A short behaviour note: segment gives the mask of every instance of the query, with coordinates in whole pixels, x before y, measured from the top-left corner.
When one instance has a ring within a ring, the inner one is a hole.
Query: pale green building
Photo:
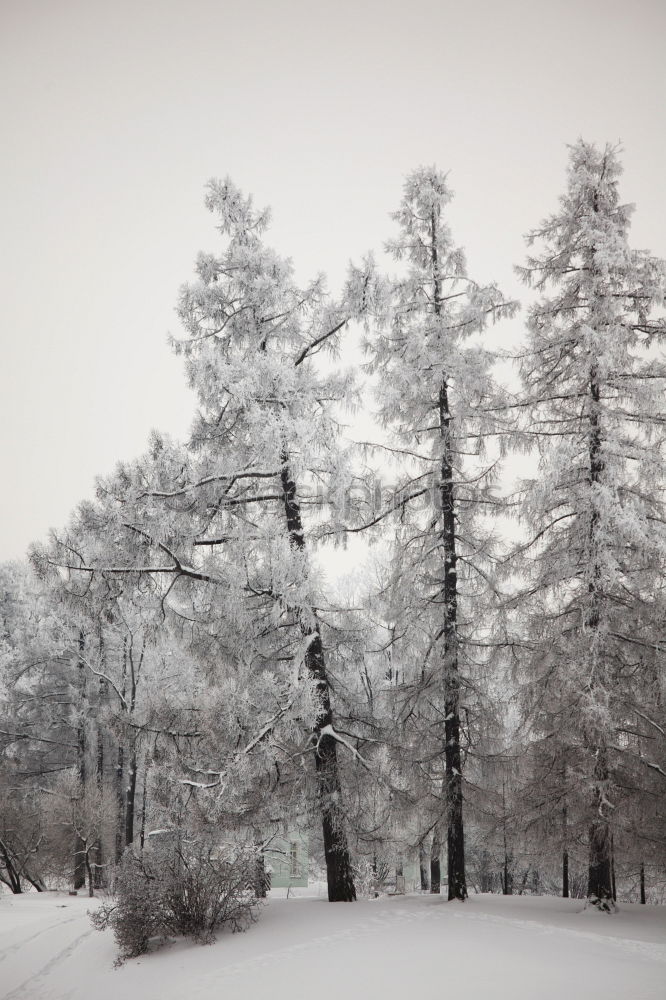
[[[301,832],[289,831],[283,836],[275,836],[264,850],[264,854],[266,870],[270,873],[270,885],[274,888],[307,887],[308,883],[308,858],[309,840],[307,834]]]

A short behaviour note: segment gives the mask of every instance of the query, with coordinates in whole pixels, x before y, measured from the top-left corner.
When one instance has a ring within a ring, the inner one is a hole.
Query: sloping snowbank
[[[115,948],[112,934],[93,931],[87,917],[91,900],[52,893],[0,897],[0,999],[5,1000],[251,1000],[266,997],[277,1000],[313,997],[317,1000],[401,1000],[413,993],[423,1000],[457,995],[469,1000],[583,1000],[593,994],[608,1000],[662,1000],[666,994],[666,908],[624,904],[613,917],[583,910],[581,901],[542,897],[473,896],[464,904],[449,904],[441,897],[409,896],[331,905],[322,898],[270,898],[257,923],[245,935],[223,935],[208,948],[179,941],[113,970]]]

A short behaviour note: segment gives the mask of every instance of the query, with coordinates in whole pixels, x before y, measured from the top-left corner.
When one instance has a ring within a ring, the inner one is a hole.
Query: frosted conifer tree
[[[304,703],[293,709],[312,725],[306,752],[314,756],[328,878],[329,900],[355,899],[337,757],[339,736],[335,730],[321,624],[317,608],[322,602],[308,552],[319,537],[337,533],[338,502],[350,475],[334,407],[349,400],[352,389],[351,375],[318,371],[312,359],[323,350],[336,351],[338,334],[349,320],[366,312],[373,289],[370,269],[351,270],[342,301],[332,302],[320,276],[303,289],[296,284],[291,263],[267,247],[261,238],[269,222],[268,211],[259,211],[229,181],[209,183],[206,206],[215,214],[225,245],[220,255],[199,254],[196,282],[183,287],[177,311],[190,338],[175,345],[186,358],[188,378],[201,404],[187,449],[179,449],[156,435],[146,462],[121,467],[116,477],[99,487],[107,550],[85,568],[74,558],[74,568],[110,574],[140,573],[153,580],[172,578],[163,600],[176,601],[172,587],[208,583],[218,592],[209,607],[222,604],[237,641],[231,659],[251,663],[259,636],[272,638],[275,663],[288,661],[304,693]],[[242,647],[243,623],[249,611],[254,619],[245,651]],[[109,544],[120,552],[120,562],[109,563]],[[272,733],[272,722],[263,728],[260,740]]]
[[[489,373],[494,359],[477,338],[488,323],[514,311],[494,285],[481,286],[468,276],[463,251],[454,244],[443,210],[452,197],[444,175],[433,168],[418,168],[406,179],[401,207],[393,216],[401,232],[387,247],[397,260],[406,260],[407,275],[395,284],[392,318],[371,346],[379,374],[379,416],[396,434],[395,456],[409,463],[395,493],[401,520],[396,549],[395,574],[412,619],[420,620],[431,635],[420,682],[441,692],[441,750],[444,760],[440,817],[447,817],[448,898],[464,900],[467,895],[464,852],[461,705],[467,673],[475,657],[472,641],[476,627],[470,599],[473,592],[486,592],[487,562],[491,533],[480,518],[496,501],[492,491],[492,459],[485,459],[486,445],[496,429],[503,398]],[[437,823],[433,842],[431,891],[440,892],[439,854],[441,848]]]
[[[302,289],[296,283],[291,262],[278,256],[262,240],[270,213],[256,210],[229,180],[209,182],[206,204],[216,217],[224,245],[221,255],[199,254],[196,282],[183,287],[177,311],[190,338],[174,345],[186,358],[188,378],[201,403],[186,449],[155,434],[148,454],[141,461],[120,466],[116,475],[98,483],[99,506],[80,509],[98,540],[83,554],[64,549],[48,560],[72,573],[138,577],[151,592],[157,588],[163,610],[194,598],[197,584],[213,588],[197,602],[230,626],[226,635],[234,644],[226,661],[248,666],[256,659],[262,639],[283,675],[286,662],[301,693],[297,706],[280,681],[274,687],[277,706],[287,700],[247,745],[254,747],[268,739],[288,711],[311,729],[306,746],[297,753],[314,757],[330,900],[355,899],[337,755],[342,740],[335,730],[319,608],[324,603],[308,556],[317,539],[337,534],[350,471],[334,409],[352,399],[352,375],[318,371],[314,358],[322,351],[336,352],[340,330],[370,307],[375,285],[371,267],[351,269],[341,301],[332,302],[321,276]]]
[[[198,492],[197,502],[210,511],[208,536],[197,540],[200,545],[216,546],[214,527],[220,522],[235,533],[260,535],[261,553],[255,596],[269,596],[275,604],[276,626],[281,616],[300,634],[305,675],[315,689],[317,705],[313,725],[314,754],[318,779],[330,900],[353,900],[355,895],[345,829],[331,696],[320,623],[314,603],[314,582],[308,558],[307,526],[302,513],[304,505],[318,505],[338,491],[347,473],[338,444],[339,429],[332,415],[332,405],[348,398],[351,387],[348,376],[320,375],[310,360],[322,349],[334,349],[337,335],[349,319],[363,311],[369,288],[368,276],[352,272],[343,303],[330,303],[321,276],[305,288],[297,287],[290,262],[278,257],[261,239],[269,220],[268,212],[256,210],[228,180],[209,184],[207,202],[227,243],[222,255],[200,254],[197,265],[198,281],[183,289],[178,312],[191,339],[184,345],[190,381],[202,405],[193,433],[192,446],[203,460],[208,484]]]
[[[628,246],[630,206],[620,204],[618,194],[619,160],[615,148],[599,149],[581,140],[571,148],[567,192],[560,200],[560,209],[527,237],[538,249],[520,273],[542,295],[529,312],[529,341],[520,366],[529,410],[529,429],[540,451],[540,478],[524,483],[522,511],[530,535],[520,551],[520,571],[525,577],[531,644],[528,698],[535,731],[555,734],[554,745],[569,747],[569,759],[557,763],[586,801],[589,842],[589,901],[603,909],[612,909],[612,832],[619,802],[614,780],[619,752],[618,730],[639,721],[634,712],[654,691],[654,673],[649,667],[656,643],[655,585],[666,554],[663,435],[666,367],[657,349],[666,332],[663,321],[653,311],[664,303],[665,264]]]

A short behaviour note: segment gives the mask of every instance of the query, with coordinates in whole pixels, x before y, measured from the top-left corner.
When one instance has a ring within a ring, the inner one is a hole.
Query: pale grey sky
[[[0,560],[22,556],[29,543],[65,521],[77,501],[91,494],[94,476],[143,451],[151,426],[184,436],[193,410],[180,367],[166,345],[167,332],[179,332],[172,306],[199,249],[216,247],[216,235],[202,203],[205,180],[227,174],[274,210],[273,244],[293,257],[302,276],[324,269],[335,287],[349,258],[380,246],[393,230],[387,214],[399,204],[403,174],[422,162],[448,170],[456,197],[450,214],[455,238],[467,248],[471,274],[522,296],[511,269],[525,257],[522,234],[552,209],[565,184],[566,144],[578,138],[624,143],[623,199],[637,203],[632,242],[666,257],[665,4],[662,0],[384,0],[271,0],[0,0],[0,97],[5,143],[0,191],[1,259],[0,465],[4,479],[0,502]]]

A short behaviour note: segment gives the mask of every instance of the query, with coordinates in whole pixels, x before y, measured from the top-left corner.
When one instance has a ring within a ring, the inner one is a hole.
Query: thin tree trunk
[[[569,898],[569,864],[568,841],[568,809],[566,800],[565,798],[562,810],[562,894],[563,898]]]
[[[504,853],[503,876],[503,895],[513,895],[513,877],[510,871],[510,865],[513,860],[512,851],[510,855],[508,848],[506,806],[505,783],[503,779],[502,786],[503,816],[503,843]]]
[[[442,845],[439,825],[436,825],[433,831],[430,860],[430,894],[440,894],[441,890],[441,857]]]
[[[644,905],[646,904],[646,896],[645,873],[645,867],[644,862],[641,862],[640,869],[640,903]]]
[[[615,863],[614,840],[612,833],[611,834],[611,873],[612,895],[613,902],[617,902],[616,873]]]
[[[140,829],[140,848],[143,852],[145,841],[145,834],[147,807],[147,784],[149,765],[148,753],[146,752],[144,756],[143,787],[142,788],[141,816]]]
[[[372,884],[372,889],[374,898],[377,898],[379,896],[378,887],[378,867],[377,856],[376,851],[374,853],[373,851],[372,868],[373,879]]]
[[[87,778],[86,769],[86,674],[84,658],[84,632],[80,630],[78,639],[79,655],[77,666],[78,678],[77,760],[77,774],[79,789],[80,802],[85,795]],[[74,843],[73,888],[77,890],[83,887],[86,881],[86,846],[77,830],[75,834]]]
[[[94,882],[93,869],[90,860],[90,852],[86,849],[85,858],[85,867],[87,875],[88,887],[88,894],[90,898],[94,897]]]
[[[480,883],[480,891],[484,893],[493,892],[493,876],[490,870],[490,861],[488,851],[484,849],[481,852],[479,877]]]
[[[420,880],[420,885],[421,891],[425,892],[429,890],[430,885],[429,880],[427,857],[425,842],[422,839],[419,843],[419,858]]]
[[[137,759],[136,744],[133,740],[130,750],[128,778],[128,782],[126,790],[125,815],[125,846],[131,845],[134,839],[134,813],[136,792],[137,774]]]
[[[356,899],[351,862],[344,825],[341,788],[337,758],[337,741],[330,732],[333,727],[333,716],[330,697],[330,688],[319,624],[315,612],[303,609],[300,618],[301,632],[308,642],[304,660],[306,669],[315,683],[320,710],[313,731],[315,742],[315,766],[317,772],[329,901],[352,901]],[[304,553],[305,545],[300,507],[297,498],[296,485],[289,468],[288,455],[282,453],[281,478],[285,518],[291,546]]]
[[[134,826],[137,777],[137,737],[135,731],[130,737],[130,748],[128,782],[126,793],[125,822],[125,841],[126,847],[134,842]],[[133,637],[130,641],[128,648],[127,664],[130,669],[125,675],[129,681],[128,722],[132,719],[136,704],[137,686],[145,652],[146,639],[144,634],[141,643],[141,650],[138,663],[135,667]]]
[[[506,840],[506,834],[504,840],[504,849],[503,880],[503,895],[513,895],[513,877],[510,870],[511,859],[507,851]]]
[[[116,770],[116,806],[117,810],[116,821],[116,863],[120,862],[126,844],[125,835],[125,799],[124,778],[125,764],[124,737],[122,735],[118,747]],[[125,705],[126,703],[128,646],[126,635],[123,640],[121,693]]]
[[[33,878],[27,871],[24,875],[37,892],[42,892],[46,891],[46,885],[44,881],[41,877]]]
[[[257,854],[254,865],[254,892],[256,898],[266,898],[267,894],[267,875],[265,863],[265,856],[261,844],[257,844]]]
[[[442,590],[444,617],[442,633],[444,639],[443,676],[445,719],[445,767],[446,783],[448,899],[466,900],[467,896],[464,839],[462,775],[462,759],[460,741],[460,678],[458,658],[457,613],[458,596],[457,585],[457,552],[455,528],[455,505],[451,426],[452,419],[449,408],[447,380],[445,376],[440,385],[438,402],[440,434],[442,445],[439,491],[441,510],[441,538],[444,555]],[[441,279],[439,268],[436,225],[437,221],[433,208],[431,222],[434,307],[436,316],[441,316]]]
[[[96,775],[99,800],[103,808],[104,801],[104,736],[102,727],[99,721],[102,715],[106,697],[106,682],[100,678],[98,692],[97,752],[96,767]],[[94,879],[96,888],[102,888],[104,881],[103,875],[104,869],[102,830],[100,830],[100,835],[98,840],[95,858]],[[102,668],[104,668],[104,644],[100,635],[100,658],[102,662]],[[100,825],[102,821],[100,816]]]
[[[124,787],[124,747],[119,743],[118,750],[116,768],[116,863],[120,862],[125,845],[123,841],[124,831],[124,808],[125,804]]]

